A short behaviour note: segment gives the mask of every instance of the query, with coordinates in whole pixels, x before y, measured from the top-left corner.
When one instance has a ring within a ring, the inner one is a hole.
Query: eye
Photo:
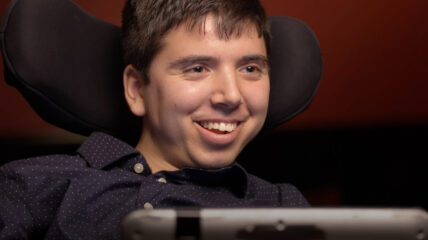
[[[196,66],[198,67],[193,67],[192,70],[194,72],[199,73],[203,72],[204,68],[200,66]]]
[[[242,77],[249,80],[258,80],[265,76],[266,74],[264,66],[260,66],[259,64],[248,64],[241,67],[239,71],[240,72]]]
[[[245,69],[246,71],[251,73],[252,72],[258,71],[257,70],[257,68],[253,66],[247,66]]]
[[[188,68],[184,70],[184,73],[202,73],[206,71],[206,68],[203,66],[195,66]]]
[[[202,65],[194,65],[183,69],[182,71],[183,75],[184,78],[190,80],[199,80],[207,77],[208,75],[209,77],[210,69],[210,68],[206,66]]]
[[[259,73],[263,71],[258,67],[253,65],[249,65],[251,66],[246,66],[240,71],[243,71],[245,73]]]

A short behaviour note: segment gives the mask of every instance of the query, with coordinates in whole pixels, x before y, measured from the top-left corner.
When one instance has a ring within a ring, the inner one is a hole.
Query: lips
[[[238,125],[238,122],[222,122],[206,121],[202,121],[197,123],[204,128],[212,131],[218,133],[222,133],[226,134],[231,132],[235,130]]]
[[[237,121],[198,121],[194,122],[199,133],[204,141],[210,144],[215,145],[226,145],[232,143],[236,138],[241,128],[241,122]]]

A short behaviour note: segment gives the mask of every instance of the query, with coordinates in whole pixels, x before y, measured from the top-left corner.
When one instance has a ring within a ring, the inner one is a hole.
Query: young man
[[[10,163],[0,168],[0,239],[119,239],[119,223],[125,215],[138,208],[161,208],[181,206],[222,207],[290,207],[307,206],[307,202],[296,188],[287,184],[271,184],[248,173],[233,161],[244,147],[260,130],[265,120],[269,98],[268,53],[269,33],[267,20],[263,8],[257,0],[128,0],[123,13],[123,44],[126,67],[123,74],[123,80],[126,99],[132,112],[142,117],[143,127],[140,140],[135,148],[103,133],[93,133],[74,155],[58,155],[34,158]]]
[[[157,1],[131,1],[123,13],[136,18],[125,18],[124,27],[125,62],[129,63],[124,72],[125,95],[132,112],[136,115],[143,117],[143,130],[137,148],[145,157],[153,172],[164,170],[175,170],[187,167],[193,167],[209,169],[225,167],[231,165],[240,151],[260,130],[266,117],[269,97],[269,84],[267,50],[265,40],[269,36],[261,6],[255,1],[201,1],[197,4],[192,1],[163,1],[172,8],[152,8]],[[143,66],[139,66],[139,56],[151,55],[151,58],[146,57]],[[134,7],[139,10],[138,15],[126,12]],[[227,16],[227,11],[231,11],[232,16]],[[145,28],[149,31],[137,31]]]

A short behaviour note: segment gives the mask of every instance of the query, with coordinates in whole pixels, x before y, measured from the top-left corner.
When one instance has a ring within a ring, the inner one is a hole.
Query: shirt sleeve
[[[64,192],[67,188],[67,181],[60,181],[51,179],[42,175],[34,174],[33,169],[14,163],[3,165],[0,169],[0,239],[41,239],[45,235],[50,223],[55,215],[58,207],[57,198],[63,196]]]
[[[6,175],[2,170],[0,173],[0,239],[28,239],[27,233],[29,229],[32,224],[32,218],[30,214],[22,200],[19,195],[22,195],[22,191],[16,186],[8,180]]]

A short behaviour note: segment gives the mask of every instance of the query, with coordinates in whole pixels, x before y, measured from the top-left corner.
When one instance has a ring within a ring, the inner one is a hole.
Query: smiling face
[[[124,78],[125,94],[129,105],[134,114],[143,116],[143,130],[141,138],[136,148],[145,156],[153,172],[164,170],[174,170],[186,167],[209,168],[218,168],[230,165],[245,146],[260,130],[266,118],[269,95],[269,82],[267,56],[264,39],[258,35],[256,28],[250,26],[238,36],[232,36],[228,39],[220,39],[216,33],[216,18],[207,16],[202,33],[198,28],[190,30],[184,24],[170,30],[163,39],[162,49],[152,60],[148,74],[149,84],[143,84],[140,74],[130,65],[125,69]]]

